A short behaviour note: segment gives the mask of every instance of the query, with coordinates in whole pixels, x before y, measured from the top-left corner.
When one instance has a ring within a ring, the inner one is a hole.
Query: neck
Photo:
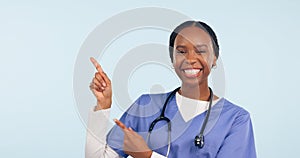
[[[187,85],[186,86],[183,82],[181,88],[179,92],[182,96],[193,99],[201,100],[205,101],[209,101],[210,93],[209,89],[208,84],[203,84],[195,86]]]

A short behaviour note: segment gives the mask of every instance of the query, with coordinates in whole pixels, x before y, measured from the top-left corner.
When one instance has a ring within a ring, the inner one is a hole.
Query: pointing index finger
[[[97,62],[97,60],[92,57],[90,57],[90,60],[93,64],[97,70],[99,72],[103,72],[103,71],[100,64]]]
[[[122,122],[116,119],[114,119],[114,121],[116,124],[117,125],[123,130],[126,130],[127,128]]]

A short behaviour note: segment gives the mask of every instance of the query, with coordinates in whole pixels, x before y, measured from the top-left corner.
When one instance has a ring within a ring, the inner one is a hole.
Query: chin
[[[190,81],[184,81],[183,80],[182,85],[190,87],[195,87],[200,85],[200,82],[197,80],[193,80],[195,81],[188,80]]]
[[[199,88],[200,85],[207,84],[207,80],[200,78],[190,79],[184,78],[186,79],[182,79],[182,85],[190,87],[193,87],[198,86]]]

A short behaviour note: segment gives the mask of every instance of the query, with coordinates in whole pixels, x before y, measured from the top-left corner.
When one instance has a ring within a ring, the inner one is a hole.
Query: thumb
[[[130,130],[128,131],[134,131],[131,127],[127,128]]]

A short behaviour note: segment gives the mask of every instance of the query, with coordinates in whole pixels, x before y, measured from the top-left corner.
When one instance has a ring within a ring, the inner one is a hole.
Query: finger
[[[134,131],[131,127],[127,128],[130,130],[128,131],[133,131],[134,133]]]
[[[111,83],[110,79],[107,77],[106,72],[105,74],[101,66],[96,60],[96,58],[95,60],[92,56],[90,59],[93,64],[96,68],[97,70],[101,75],[101,76],[106,83],[110,85]]]
[[[102,78],[104,79],[105,83],[108,83],[106,84],[111,85],[111,81],[110,80],[105,72],[102,72],[104,73],[100,73],[102,74]]]
[[[122,129],[125,130],[127,130],[127,127],[120,121],[116,119],[114,119],[114,121],[116,124],[117,125]]]
[[[104,78],[103,77],[104,75],[98,72],[96,74],[95,72],[95,77],[99,82],[100,83],[101,83],[103,87],[107,87],[105,86],[107,85]]]
[[[99,72],[103,72],[103,68],[102,70],[101,66],[97,61],[97,60],[92,57],[90,57],[90,60],[93,64],[97,70]]]
[[[90,88],[93,92],[97,92],[95,91],[99,92],[103,92],[105,88],[98,86],[94,83],[93,82],[90,84]]]
[[[95,77],[93,80],[93,84],[95,84],[96,88],[101,89],[99,90],[104,90],[105,88],[101,83],[100,81],[99,83],[99,79],[98,81]]]
[[[127,128],[128,130],[133,136],[137,137],[141,136],[136,132],[135,131],[135,130],[130,127]]]

